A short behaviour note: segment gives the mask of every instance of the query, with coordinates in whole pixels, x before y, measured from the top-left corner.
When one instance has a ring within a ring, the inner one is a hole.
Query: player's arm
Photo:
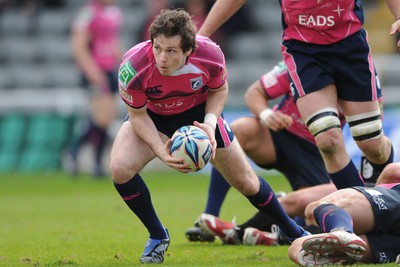
[[[204,22],[198,32],[199,35],[207,36],[209,37],[211,35],[231,17],[237,12],[246,1],[247,0],[217,0],[214,4],[207,16],[206,20]]]
[[[205,131],[208,135],[210,137],[210,141],[212,146],[212,158],[214,158],[217,145],[215,138],[215,132],[217,121],[220,116],[222,112],[228,96],[228,91],[229,91],[227,81],[221,87],[214,89],[209,89],[209,91],[206,103],[204,123],[195,122],[194,125],[199,127]]]
[[[179,171],[186,173],[190,171],[190,169],[187,164],[182,164],[183,159],[177,158],[172,157],[169,153],[169,149],[170,139],[165,145],[159,136],[157,128],[147,113],[147,106],[140,108],[136,109],[126,105],[128,110],[129,120],[131,124],[133,131],[146,143],[159,159],[163,161],[167,165]]]
[[[71,33],[71,44],[73,55],[75,61],[79,66],[90,83],[100,89],[108,90],[108,88],[103,88],[108,86],[107,79],[103,71],[98,65],[94,59],[90,50],[90,33],[86,29],[81,28],[77,29],[73,29]]]

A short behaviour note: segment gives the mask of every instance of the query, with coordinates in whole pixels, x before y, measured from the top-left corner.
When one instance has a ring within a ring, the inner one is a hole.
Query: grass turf
[[[109,179],[95,180],[83,175],[72,179],[59,171],[54,173],[39,173],[21,174],[16,173],[0,174],[0,266],[140,266],[139,259],[149,235],[142,224],[125,205],[118,195]],[[171,244],[166,254],[164,266],[295,266],[287,258],[287,246],[273,247],[226,246],[218,240],[213,243],[189,243],[184,235],[187,228],[192,226],[194,221],[203,210],[206,202],[209,178],[205,175],[197,174],[186,175],[175,172],[156,172],[146,171],[143,176],[152,194],[152,199],[159,216],[171,234]],[[236,190],[230,190],[221,212],[221,218],[229,220],[236,216],[239,224],[257,212]],[[285,179],[279,176],[264,175],[274,190],[289,191],[289,186]]]

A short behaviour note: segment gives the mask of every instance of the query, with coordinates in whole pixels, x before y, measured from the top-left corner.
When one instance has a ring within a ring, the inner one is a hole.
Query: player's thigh
[[[337,109],[337,93],[335,85],[331,84],[317,91],[312,92],[299,98],[296,103],[301,115],[304,120],[311,115],[316,113],[325,108],[332,108]]]
[[[110,161],[110,168],[113,179],[119,179],[124,181],[131,178],[135,174],[141,170],[149,161],[155,157],[153,151],[149,148],[145,142],[137,136],[133,130],[129,121],[125,121],[122,125],[116,136],[115,140],[111,150]]]
[[[339,100],[339,105],[343,113],[347,116],[352,116],[364,113],[372,112],[373,111],[380,110],[380,105],[378,100],[365,102],[359,102],[349,101]]]
[[[276,160],[276,156],[275,149],[271,135],[269,129],[265,126],[261,125],[256,117],[243,117],[236,120],[231,124],[231,128],[235,134],[239,143],[245,152],[247,156],[248,156],[259,165],[266,165],[274,163]]]
[[[229,146],[224,148],[217,148],[215,158],[210,161],[221,173],[228,182],[229,183],[243,194],[248,196],[253,195],[257,193],[259,189],[259,182],[257,177],[254,171],[250,165],[244,153],[239,144],[235,138]]]

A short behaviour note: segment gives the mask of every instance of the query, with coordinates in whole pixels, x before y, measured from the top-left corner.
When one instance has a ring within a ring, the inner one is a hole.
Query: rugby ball
[[[185,163],[189,164],[189,165],[193,173],[202,169],[203,169],[210,160],[211,156],[211,145],[210,140],[207,134],[201,129],[195,126],[191,125],[187,125],[180,128],[175,132],[171,138],[170,154],[175,157],[183,158]]]

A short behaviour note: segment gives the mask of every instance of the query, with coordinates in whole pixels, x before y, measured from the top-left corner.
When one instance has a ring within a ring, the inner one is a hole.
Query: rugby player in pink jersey
[[[268,183],[254,172],[233,133],[221,115],[228,95],[227,73],[224,56],[219,46],[206,37],[196,36],[196,29],[190,15],[182,9],[161,11],[150,26],[150,40],[136,45],[125,54],[119,67],[119,86],[120,94],[127,107],[129,119],[123,123],[115,139],[110,158],[110,169],[115,188],[128,206],[141,221],[151,235],[139,260],[143,263],[163,263],[164,253],[170,242],[170,236],[158,217],[151,201],[150,193],[144,181],[139,173],[148,162],[156,157],[168,166],[183,173],[189,173],[189,165],[182,163],[183,159],[173,157],[169,154],[170,138],[176,129],[184,125],[193,124],[203,129],[210,138],[212,146],[212,155],[211,162],[224,176],[229,183],[247,198],[257,209],[268,214],[276,220],[283,234],[292,240],[308,234],[285,213]]]
[[[76,63],[81,72],[82,80],[82,85],[89,90],[90,96],[90,108],[88,121],[71,147],[65,165],[66,169],[72,174],[77,174],[79,170],[78,155],[81,148],[85,143],[90,142],[94,147],[94,167],[92,173],[93,177],[100,177],[105,175],[102,165],[105,149],[109,140],[108,129],[111,124],[115,119],[117,110],[116,107],[115,95],[118,91],[117,77],[118,65],[123,54],[123,50],[120,38],[120,29],[122,25],[122,13],[115,0],[91,0],[82,6],[73,22],[71,32],[71,44],[74,57]]]

